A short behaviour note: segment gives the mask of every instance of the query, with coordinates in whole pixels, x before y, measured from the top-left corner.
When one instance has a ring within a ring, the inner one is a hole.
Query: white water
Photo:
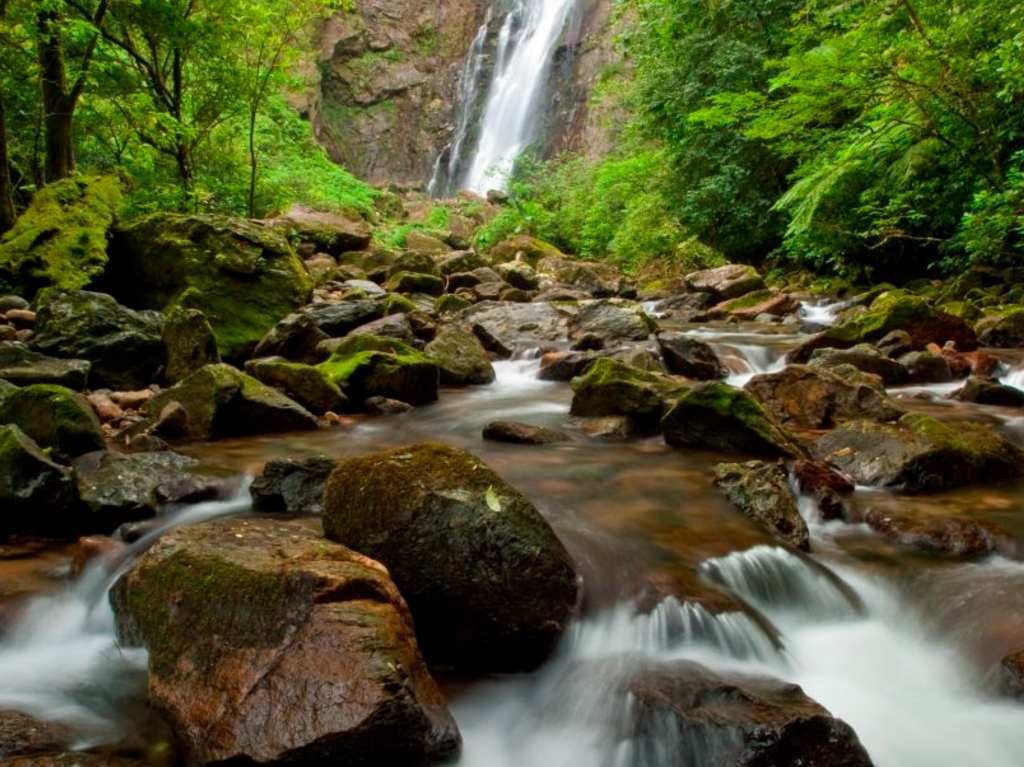
[[[809,323],[822,326],[831,326],[837,321],[839,313],[851,304],[847,301],[805,301],[800,304],[800,317]]]
[[[755,375],[778,372],[785,368],[785,349],[759,343],[756,334],[699,329],[686,332],[691,336],[707,342],[725,363],[733,362],[733,367],[741,368],[726,378],[726,384],[742,389]],[[799,336],[787,336],[779,335],[769,337],[779,341],[797,340]]]
[[[481,193],[494,189],[503,189],[515,160],[534,140],[538,114],[557,45],[576,0],[515,0],[505,19],[498,37],[494,69],[479,128],[479,139],[470,165],[461,181],[462,188]]]
[[[1001,376],[1000,381],[1002,384],[1016,388],[1020,390],[1024,390],[1024,366],[1020,366],[1009,370],[1005,375]]]

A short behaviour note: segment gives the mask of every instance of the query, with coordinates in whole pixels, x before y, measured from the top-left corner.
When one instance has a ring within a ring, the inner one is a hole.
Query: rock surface
[[[381,565],[316,535],[316,522],[230,519],[183,527],[168,532],[120,579],[111,593],[120,641],[149,648],[150,702],[171,724],[188,764],[232,763],[267,764],[331,762],[422,765],[455,755],[460,741],[456,726],[419,655],[406,605]]]
[[[348,398],[320,367],[290,361],[277,357],[250,360],[245,364],[245,372],[267,385],[276,388],[312,413],[322,415],[327,412],[344,413],[349,406]]]
[[[552,530],[530,501],[474,456],[462,450],[437,444],[419,444],[341,462],[329,479],[325,496],[324,530],[327,537],[384,562],[414,613],[418,637],[428,660],[467,669],[500,671],[535,667],[549,654],[566,626],[576,602],[577,582],[571,559]]]
[[[790,485],[787,470],[780,464],[756,461],[740,464],[719,464],[715,470],[715,483],[738,510],[765,529],[777,540],[788,546],[806,551],[810,549],[810,539],[806,522],[801,516]]]
[[[74,482],[70,470],[58,464],[42,451],[37,444],[15,425],[0,425],[0,507],[4,508],[0,520],[0,535],[36,529],[51,530],[67,526],[77,500]]]
[[[668,371],[697,380],[716,380],[726,378],[728,371],[712,348],[708,344],[679,332],[658,333],[657,341]]]
[[[482,436],[486,440],[516,444],[533,445],[543,445],[560,443],[569,441],[569,436],[563,432],[535,425],[509,421],[495,421],[487,424],[483,431]]]
[[[476,336],[466,327],[454,324],[440,326],[435,337],[424,349],[436,362],[440,372],[440,383],[450,385],[484,385],[495,381],[495,372],[488,354]]]
[[[323,455],[304,459],[281,459],[268,462],[259,475],[254,480],[250,488],[254,510],[262,512],[281,512],[297,515],[317,515],[322,513],[324,489],[327,480],[338,462]]]
[[[691,291],[709,293],[719,300],[725,300],[735,298],[764,287],[764,282],[752,266],[737,264],[728,264],[716,268],[695,272],[686,276],[685,283]]]
[[[437,400],[440,376],[438,364],[429,356],[395,339],[372,336],[354,336],[342,340],[335,349],[329,360],[318,366],[328,379],[342,389],[349,398],[359,403],[375,397],[394,399],[413,405],[425,405]]]
[[[684,388],[683,384],[664,375],[636,368],[614,358],[601,358],[593,362],[582,375],[572,380],[573,398],[570,411],[572,415],[586,417],[629,416],[638,428],[648,430],[656,428],[674,396],[678,395]]]
[[[541,347],[566,338],[568,322],[567,317],[548,303],[519,304],[488,301],[478,304],[465,311],[462,316],[471,326],[485,348],[503,357],[509,357],[515,352]]]
[[[83,395],[60,386],[49,384],[36,384],[16,389],[0,401],[0,423],[15,424],[42,448],[52,450],[57,457],[71,458],[90,451],[103,449],[105,442],[99,421],[89,401]]]
[[[175,384],[206,365],[221,362],[215,335],[204,314],[200,310],[178,307],[169,313],[163,331],[163,339],[166,350],[166,362],[164,377],[168,383]]]
[[[83,390],[86,386],[91,363],[85,360],[60,359],[37,353],[18,342],[1,342],[0,347],[0,378],[12,384],[20,386],[36,384],[55,384],[78,391]]]

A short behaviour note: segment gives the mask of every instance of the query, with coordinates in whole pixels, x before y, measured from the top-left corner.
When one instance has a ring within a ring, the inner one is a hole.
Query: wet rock
[[[72,554],[71,572],[76,577],[80,577],[89,567],[102,565],[107,570],[116,565],[126,548],[124,541],[102,535],[80,537],[74,547]]]
[[[440,380],[442,384],[458,386],[467,385],[484,385],[495,381],[495,372],[489,356],[478,338],[468,327],[458,324],[449,324],[440,327],[435,338],[426,346],[425,351],[437,364],[440,371]]]
[[[69,458],[103,448],[105,443],[99,421],[88,400],[83,396],[64,387],[48,384],[36,384],[17,389],[0,402],[0,423],[15,424],[44,449],[52,449],[56,456]]]
[[[157,372],[164,364],[165,354],[162,335],[164,319],[160,313],[135,311],[119,304],[109,295],[85,291],[70,291],[48,289],[41,292],[36,300],[37,316],[36,332],[31,341],[32,348],[44,354],[65,358],[88,360],[91,364],[89,381],[92,386],[119,389],[143,388],[155,380]]]
[[[667,444],[677,447],[733,451],[757,455],[802,457],[804,450],[765,410],[752,395],[722,383],[710,382],[697,385],[680,397],[663,418],[661,425]]]
[[[107,423],[119,420],[123,418],[125,414],[123,409],[115,403],[106,390],[102,390],[92,392],[87,395],[87,399],[98,417],[102,423]]]
[[[384,397],[418,405],[430,404],[438,398],[439,367],[431,357],[397,340],[368,335],[344,338],[330,358],[319,366],[331,381],[340,387],[351,400],[362,402],[372,397]]]
[[[84,508],[79,529],[84,531],[109,533],[123,523],[137,521],[155,516],[164,505],[179,503],[193,503],[216,498],[222,489],[222,484],[213,479],[196,474],[197,460],[168,451],[126,454],[107,451],[100,451],[79,456],[72,465],[79,496]]]
[[[585,373],[587,368],[597,359],[602,356],[594,352],[587,352],[574,351],[570,352],[549,352],[542,355],[539,370],[537,376],[539,380],[554,381],[568,381]]]
[[[743,321],[751,321],[761,317],[773,318],[782,316],[795,311],[798,307],[797,302],[788,295],[771,290],[755,290],[755,291],[718,303],[709,310],[708,315],[714,319],[730,317]]]
[[[961,401],[987,405],[1006,407],[1024,407],[1024,391],[997,382],[976,377],[971,377],[964,385],[951,396]]]
[[[908,332],[901,330],[894,330],[882,337],[877,343],[877,347],[881,353],[890,358],[895,360],[901,356],[914,350],[914,341]]]
[[[577,340],[586,336],[600,339],[605,347],[621,342],[646,339],[654,329],[654,324],[639,305],[626,302],[619,299],[606,299],[583,304],[569,322],[570,339]]]
[[[245,372],[263,383],[279,390],[312,413],[319,415],[329,412],[345,412],[349,406],[348,398],[320,367],[291,362],[279,357],[251,360],[245,364]]]
[[[177,528],[164,535],[118,582],[111,593],[121,643],[148,647],[150,703],[167,719],[176,735],[187,763],[297,764],[323,762],[421,765],[455,756],[460,742],[457,728],[419,654],[406,605],[384,569],[373,561],[320,537],[314,520],[230,519]]]
[[[1024,346],[1024,307],[1019,307],[994,316],[985,317],[976,324],[979,342],[983,346],[1003,348],[1015,348]]]
[[[563,341],[567,336],[567,317],[548,303],[521,304],[517,303],[487,301],[475,305],[464,312],[463,317],[472,327],[474,332],[486,349],[503,357],[510,357],[514,352],[543,347],[554,342]]]
[[[143,406],[142,412],[148,420],[143,429],[162,437],[172,439],[180,437],[200,440],[313,429],[318,428],[316,418],[304,408],[276,390],[226,364],[206,365],[171,388],[157,395]],[[174,402],[180,407],[167,410]]]
[[[298,241],[312,245],[315,250],[336,257],[348,252],[365,250],[371,244],[371,232],[364,221],[342,214],[314,210],[300,205],[293,205],[284,215],[266,222],[269,226],[283,234],[289,241]]]
[[[767,767],[771,765],[800,765],[804,767],[869,767],[873,764],[853,730],[807,696],[799,686],[767,677],[748,676],[734,672],[716,673],[692,661],[682,660],[657,664],[652,663],[632,677],[625,686],[633,700],[631,729],[639,743],[659,744],[658,753],[647,753],[636,763],[649,767],[666,764],[697,765],[704,767]],[[666,755],[662,748],[673,749]]]
[[[810,366],[829,370],[849,365],[865,373],[878,376],[885,385],[898,385],[906,382],[908,376],[907,369],[901,364],[882,353],[879,349],[869,344],[861,344],[848,349],[839,349],[829,348],[815,350],[810,359]]]
[[[1007,655],[1000,664],[1000,679],[1003,689],[1008,694],[1020,698],[1024,698],[1024,650]]]
[[[270,461],[252,483],[250,490],[254,510],[262,512],[281,512],[297,515],[318,515],[322,513],[324,487],[329,476],[338,462],[323,455],[304,459],[283,459]]]
[[[37,384],[55,384],[79,391],[86,387],[90,366],[87,360],[60,359],[40,354],[17,342],[1,342],[0,347],[0,378],[18,386]]]
[[[202,311],[179,307],[171,311],[167,318],[163,331],[163,340],[166,350],[166,364],[164,375],[167,382],[173,385],[208,364],[215,364],[221,361],[213,330]]]
[[[789,428],[820,429],[831,428],[841,421],[860,419],[894,421],[904,413],[888,399],[879,379],[851,368],[834,368],[830,370],[802,365],[789,365],[782,371],[754,376],[745,386],[745,390],[755,396],[770,415],[780,423]]]
[[[385,563],[412,610],[421,644],[428,659],[466,669],[499,671],[529,668],[538,665],[554,647],[576,604],[577,584],[573,566],[563,546],[531,502],[470,453],[440,444],[419,444],[342,462],[330,477],[325,496],[324,532],[328,536]]]
[[[440,296],[445,291],[445,283],[443,279],[434,275],[412,272],[399,272],[389,277],[385,286],[390,292],[424,294],[432,296]]]
[[[36,529],[59,528],[64,526],[77,501],[75,486],[70,470],[56,463],[29,437],[15,425],[0,425],[0,507],[4,508],[0,520],[0,535]]]
[[[439,315],[448,315],[457,314],[472,306],[475,302],[459,295],[449,293],[441,296],[436,299],[434,307],[435,312]]]
[[[373,335],[397,339],[414,346],[418,340],[408,315],[404,313],[397,313],[370,322],[351,331],[348,335]]]
[[[778,464],[756,461],[740,464],[717,464],[715,471],[715,484],[721,489],[732,504],[746,516],[769,532],[775,539],[788,546],[806,551],[810,549],[809,534],[805,520],[800,515],[795,498],[789,484],[788,474],[784,467]]]
[[[254,351],[256,357],[280,356],[290,360],[309,363],[320,362],[322,358],[317,351],[318,344],[327,339],[343,337],[360,326],[384,316],[387,308],[385,302],[378,299],[353,299],[344,301],[316,303],[287,316],[273,327],[261,340]]]
[[[725,300],[739,297],[764,287],[764,281],[752,266],[736,264],[728,264],[720,267],[691,273],[685,277],[686,286],[692,291],[712,294],[719,300]]]
[[[586,417],[629,416],[640,430],[655,429],[667,409],[671,400],[681,392],[684,387],[681,383],[664,375],[639,369],[612,358],[602,358],[593,362],[583,375],[572,380],[573,398],[570,411],[572,415]]]
[[[657,335],[658,344],[667,369],[671,372],[697,380],[718,380],[726,377],[728,372],[710,345],[683,333],[673,332],[664,332]]]
[[[635,430],[633,419],[626,416],[610,416],[606,417],[582,418],[575,419],[586,435],[594,439],[615,440],[623,440],[634,436]]]
[[[7,760],[19,757],[42,755],[62,751],[71,745],[76,739],[76,735],[69,727],[52,722],[46,722],[20,712],[5,710],[0,712],[0,759],[4,760],[4,765],[9,764]]]
[[[473,251],[468,250],[448,254],[442,257],[438,260],[436,265],[439,273],[446,277],[456,273],[467,273],[479,268],[487,266],[483,258]]]
[[[692,292],[669,297],[661,300],[654,304],[652,312],[655,317],[666,317],[683,322],[689,322],[702,315],[716,302],[714,294],[706,292]]]
[[[898,361],[907,371],[907,383],[945,383],[954,380],[952,371],[948,361],[942,356],[929,351],[914,351],[901,356]]]
[[[495,270],[500,277],[511,286],[526,291],[538,290],[540,279],[536,272],[529,264],[519,261],[514,261],[496,265]]]
[[[886,539],[898,546],[931,553],[938,553],[961,557],[983,557],[1004,549],[1006,537],[981,522],[964,517],[893,513],[878,509],[869,509],[864,512],[862,521]]]
[[[940,490],[980,482],[997,481],[1017,477],[1024,473],[1024,453],[986,425],[969,421],[944,422],[922,414],[912,413],[903,416],[897,424],[885,424],[863,421],[849,423],[820,438],[814,446],[814,456],[832,463],[859,483],[912,492]]]
[[[562,257],[545,257],[535,265],[538,273],[551,279],[563,286],[585,293],[587,298],[603,298],[622,294],[628,291],[620,272],[614,267],[606,263],[594,262]]]
[[[502,241],[490,249],[489,255],[494,262],[498,263],[518,260],[527,262],[531,267],[536,267],[539,261],[545,258],[565,258],[563,254],[554,246],[537,238],[527,235],[518,235]]]
[[[116,296],[133,306],[162,310],[175,306],[201,310],[214,330],[219,350],[226,360],[243,360],[280,319],[307,303],[314,285],[301,260],[280,233],[251,221],[220,216],[157,213],[116,229],[111,243],[107,287]]]
[[[793,473],[799,491],[811,497],[814,502],[825,520],[846,519],[846,505],[843,498],[854,493],[855,486],[851,478],[837,471],[832,467],[823,462],[801,459],[794,462]]]
[[[385,397],[375,396],[367,399],[363,404],[365,412],[371,415],[386,416],[403,414],[411,411],[415,408],[408,403]]]
[[[535,445],[541,445],[554,444],[569,441],[569,436],[563,432],[543,427],[518,422],[504,421],[494,421],[486,425],[481,436],[486,440],[516,444]]]

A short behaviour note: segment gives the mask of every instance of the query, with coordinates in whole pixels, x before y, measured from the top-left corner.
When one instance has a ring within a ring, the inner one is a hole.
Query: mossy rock
[[[346,411],[349,401],[337,384],[330,380],[323,370],[315,366],[299,363],[291,362],[282,358],[264,358],[248,361],[245,366],[246,372],[261,382],[281,390],[288,396],[313,413],[321,415],[329,411],[337,413]]]
[[[448,293],[437,298],[434,305],[434,310],[438,315],[451,314],[456,314],[473,305],[473,302],[459,295]]]
[[[965,300],[953,300],[942,303],[939,307],[940,311],[969,322],[973,322],[982,316],[981,310],[975,305],[969,301]]]
[[[573,415],[585,417],[630,416],[637,428],[648,429],[656,427],[671,400],[685,390],[685,385],[665,375],[640,369],[613,358],[599,358],[593,362],[584,374],[572,380],[571,385],[574,393],[571,409]]]
[[[141,425],[143,429],[150,429],[157,425],[164,408],[173,403],[180,404],[188,416],[180,434],[164,435],[200,440],[314,429],[318,427],[317,419],[299,404],[272,388],[226,364],[211,364],[203,367],[174,386],[151,399],[143,406],[142,411],[149,421]]]
[[[220,352],[227,360],[243,359],[278,321],[309,301],[313,285],[306,268],[283,236],[272,230],[249,221],[217,216],[191,216],[175,214],[156,214],[115,229],[105,283],[110,292],[131,306],[167,310],[179,306],[201,310],[212,325]]]
[[[385,316],[396,314],[408,314],[420,310],[420,306],[406,297],[397,293],[388,293],[384,299],[383,310]]]
[[[43,287],[79,289],[87,286],[103,273],[108,261],[108,231],[114,223],[122,201],[120,184],[115,177],[85,177],[77,176],[47,185],[36,194],[31,204],[21,215],[13,228],[0,239],[0,292],[13,291],[30,297]]]
[[[489,384],[495,380],[495,372],[488,354],[478,339],[468,327],[453,324],[442,326],[435,337],[426,347],[425,352],[436,361],[440,371],[440,383],[455,386]]]
[[[761,461],[754,461],[741,464],[731,463],[718,464],[715,468],[715,484],[727,497],[731,504],[784,545],[806,551],[810,549],[810,538],[807,525],[800,513],[796,498],[790,485],[788,472],[783,465]]]
[[[396,293],[411,294],[424,294],[434,296],[440,296],[444,291],[444,280],[434,275],[407,271],[400,271],[390,276],[385,285],[388,290]]]
[[[15,424],[0,425],[0,536],[31,531],[59,532],[71,519],[77,505],[74,481],[70,470],[58,464]]]
[[[87,360],[61,359],[40,354],[29,349],[20,343],[8,342],[0,342],[0,379],[14,385],[22,386],[40,383],[55,384],[79,391],[86,387],[90,368],[90,364]]]
[[[721,382],[707,382],[690,389],[671,408],[661,422],[666,442],[672,446],[745,453],[756,455],[802,457],[805,451],[765,410],[757,400],[748,393]]]
[[[384,397],[416,405],[424,405],[437,400],[440,369],[431,357],[396,339],[370,335],[360,335],[346,337],[337,346],[329,359],[317,367],[350,398],[360,403],[372,397]]]
[[[985,317],[979,321],[975,327],[980,341],[983,345],[1002,348],[1012,348],[1024,346],[1024,307],[1014,307]]]
[[[37,384],[19,388],[4,399],[0,407],[0,423],[14,424],[44,449],[52,449],[55,455],[67,458],[72,458],[87,452],[104,449],[105,444],[99,420],[87,399],[80,394],[62,386],[50,384]]]
[[[324,532],[327,537],[370,555],[386,566],[411,607],[426,659],[473,671],[503,671],[536,667],[551,652],[574,610],[577,592],[576,576],[568,553],[532,503],[479,459],[459,448],[428,442],[343,461],[329,478],[325,494]]]
[[[527,235],[518,235],[502,241],[492,247],[489,253],[491,260],[497,263],[517,260],[520,256],[532,267],[536,267],[539,262],[546,258],[564,259],[565,255],[557,247],[537,238]]]
[[[165,380],[173,385],[206,365],[221,362],[214,332],[204,314],[200,310],[178,307],[171,312],[166,321],[163,331],[163,339],[166,351]]]
[[[975,334],[962,319],[936,311],[933,301],[898,290],[893,290],[881,294],[873,301],[867,311],[828,330],[826,336],[854,345],[859,343],[876,341],[895,330],[903,330],[909,333],[916,347],[921,348],[931,342],[940,343],[950,340],[955,341],[960,349],[966,351],[977,347]]]

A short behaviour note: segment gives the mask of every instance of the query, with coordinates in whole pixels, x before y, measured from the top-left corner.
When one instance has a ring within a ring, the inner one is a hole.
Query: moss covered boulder
[[[429,404],[438,398],[439,366],[430,356],[396,339],[367,335],[344,338],[336,347],[330,358],[318,366],[331,382],[340,387],[350,399],[360,403],[375,396],[393,399],[413,405]]]
[[[668,376],[634,367],[614,358],[601,358],[594,361],[582,375],[572,380],[573,398],[571,408],[572,415],[587,417],[629,416],[638,428],[648,430],[657,426],[672,399],[684,390],[684,385]]]
[[[397,293],[414,294],[423,294],[431,296],[439,296],[444,292],[445,284],[442,278],[429,274],[405,271],[400,271],[389,277],[384,286],[389,290]]]
[[[165,362],[165,350],[163,338],[164,316],[154,311],[136,311],[120,304],[109,294],[86,291],[53,289],[42,290],[35,301],[37,316],[35,333],[30,344],[36,351],[55,357],[87,360],[91,363],[89,381],[92,387],[130,390],[143,388],[154,382],[158,372]]]
[[[343,337],[357,328],[391,313],[387,296],[368,298],[356,298],[340,301],[315,303],[284,317],[261,339],[254,352],[257,357],[280,356],[293,361],[311,363],[322,361],[324,356],[318,351],[319,344],[329,338]]]
[[[715,469],[715,484],[739,511],[766,530],[775,539],[788,546],[806,551],[810,549],[810,538],[806,522],[800,514],[796,499],[790,486],[788,473],[782,464],[759,461],[740,463],[719,464]]]
[[[168,315],[163,331],[163,337],[166,353],[166,361],[164,377],[168,383],[174,384],[206,365],[219,363],[221,360],[213,330],[204,314],[200,310],[177,307]]]
[[[53,286],[69,289],[79,289],[85,287],[102,274],[107,264],[108,232],[114,222],[121,203],[120,183],[114,177],[75,177],[48,185],[36,194],[31,204],[18,219],[14,227],[0,239],[0,293],[10,291],[30,296],[41,288]]]
[[[556,247],[544,241],[529,235],[518,235],[502,241],[490,249],[489,256],[495,263],[514,261],[518,259],[526,262],[532,267],[536,267],[539,261],[545,258],[565,258],[564,254]]]
[[[344,412],[348,405],[348,400],[337,384],[333,382],[321,368],[301,363],[295,363],[279,358],[262,358],[246,362],[245,371],[258,380],[281,391],[311,412],[321,415],[329,411]]]
[[[64,387],[50,384],[37,384],[19,388],[3,399],[0,405],[0,424],[14,424],[43,448],[52,450],[55,455],[70,458],[95,450],[103,449],[105,444],[99,421],[89,402],[84,396]]]
[[[434,359],[440,369],[440,383],[450,385],[484,385],[495,381],[495,372],[489,356],[478,339],[468,327],[456,324],[449,324],[439,328],[436,336],[426,347],[425,352]]]
[[[999,313],[982,318],[975,327],[980,343],[985,346],[1004,348],[1014,348],[1024,346],[1024,307],[1016,307]]]
[[[325,496],[324,533],[331,538],[384,563],[412,609],[420,641],[427,659],[473,670],[510,670],[535,667],[550,653],[569,620],[576,602],[577,584],[573,565],[564,547],[531,502],[481,461],[463,450],[438,444],[421,444],[352,459],[339,465],[328,481]]]
[[[882,424],[866,421],[849,423],[820,438],[813,447],[816,457],[829,461],[860,483],[910,492],[941,490],[974,483],[1004,480],[1024,475],[1024,452],[986,425],[967,421],[945,422],[923,414],[912,413],[903,416],[897,424]]]
[[[0,536],[34,530],[53,531],[66,525],[76,507],[77,498],[71,470],[58,464],[15,424],[0,425],[0,521]]]
[[[687,288],[691,291],[710,294],[720,301],[737,298],[765,287],[764,280],[752,266],[741,264],[726,264],[719,267],[690,273],[684,278]]]
[[[746,453],[754,455],[802,457],[804,450],[769,414],[751,394],[719,382],[709,382],[695,386],[678,399],[662,420],[661,426],[667,443],[673,446]]]
[[[312,291],[312,279],[286,239],[271,229],[253,222],[216,216],[191,216],[175,214],[155,214],[116,229],[111,248],[110,263],[104,283],[108,290],[129,305],[141,308],[168,310],[178,305],[203,311],[213,328],[221,354],[227,359],[238,359],[248,355],[259,341],[279,320],[308,302]]]
[[[582,304],[569,323],[570,338],[577,341],[584,338],[597,340],[603,348],[624,342],[645,340],[655,329],[655,324],[639,304],[619,299],[603,299]]]
[[[425,765],[456,756],[460,743],[458,730],[418,651],[409,610],[382,565],[319,536],[319,523],[306,520],[230,519],[177,528],[165,534],[118,582],[111,593],[120,643],[149,649],[149,702],[171,725],[188,764],[382,764]]]
[[[41,383],[55,384],[76,390],[85,389],[91,364],[86,360],[60,359],[40,354],[17,342],[0,342],[0,379],[19,386]]]
[[[302,406],[278,391],[226,364],[211,364],[200,369],[169,389],[152,398],[143,405],[142,413],[148,419],[141,427],[148,430],[157,427],[166,408],[176,403],[184,412],[184,424],[175,424],[179,433],[161,435],[199,440],[224,438],[228,437],[316,429],[318,425],[316,418]]]

